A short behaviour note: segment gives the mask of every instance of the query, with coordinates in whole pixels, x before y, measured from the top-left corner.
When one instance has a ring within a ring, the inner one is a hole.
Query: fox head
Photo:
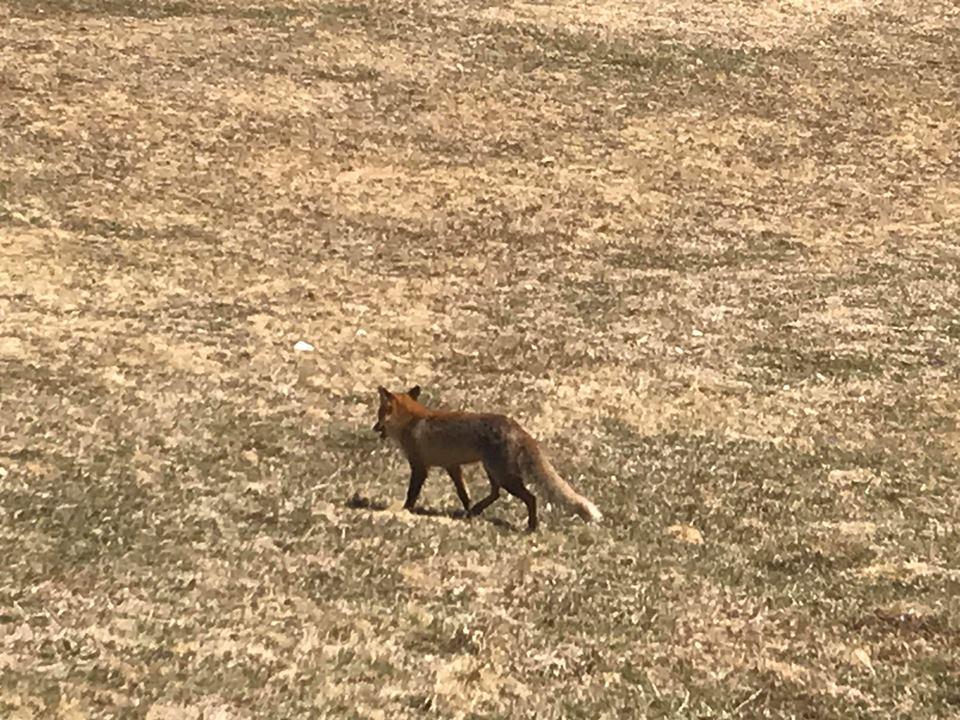
[[[380,402],[378,413],[378,419],[372,430],[380,434],[382,438],[393,437],[398,437],[400,432],[416,416],[411,411],[412,407],[419,405],[416,401],[422,389],[417,385],[412,387],[405,393],[392,393],[382,386],[378,387]]]

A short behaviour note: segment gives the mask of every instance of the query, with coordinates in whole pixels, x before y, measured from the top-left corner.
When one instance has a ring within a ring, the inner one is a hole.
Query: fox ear
[[[378,386],[378,392],[381,400],[385,401],[390,399],[394,396],[383,386]]]
[[[406,392],[412,399],[416,400],[419,396],[421,392],[421,389],[419,385],[415,385]]]

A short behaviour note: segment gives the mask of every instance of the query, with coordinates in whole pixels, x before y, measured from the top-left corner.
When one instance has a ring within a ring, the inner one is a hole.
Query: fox
[[[418,401],[422,388],[417,384],[405,392],[393,393],[382,386],[378,386],[379,402],[377,421],[373,428],[381,437],[397,444],[409,462],[410,476],[404,508],[413,512],[430,468],[439,467],[446,470],[468,517],[476,517],[498,499],[502,489],[522,501],[527,508],[527,528],[530,533],[538,529],[537,500],[524,483],[530,481],[559,504],[571,510],[587,522],[599,522],[603,516],[595,504],[575,491],[556,471],[545,456],[536,440],[513,419],[501,414],[446,411],[428,408]],[[490,493],[473,506],[463,480],[462,465],[482,463],[490,483]]]

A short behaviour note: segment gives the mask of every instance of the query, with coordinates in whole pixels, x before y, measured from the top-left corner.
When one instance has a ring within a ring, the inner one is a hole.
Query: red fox
[[[536,499],[524,485],[524,481],[533,481],[553,499],[573,511],[586,521],[599,521],[603,516],[593,503],[578,493],[558,475],[541,451],[536,441],[515,421],[503,415],[437,411],[418,403],[421,388],[415,385],[405,393],[392,393],[382,386],[378,388],[380,402],[377,421],[372,430],[396,442],[407,457],[411,472],[404,508],[413,510],[430,467],[444,467],[451,478],[458,496],[468,516],[476,516],[498,499],[501,488],[525,503],[528,513],[528,531],[535,531],[538,526]],[[490,494],[472,506],[462,476],[461,465],[482,462],[491,484]]]

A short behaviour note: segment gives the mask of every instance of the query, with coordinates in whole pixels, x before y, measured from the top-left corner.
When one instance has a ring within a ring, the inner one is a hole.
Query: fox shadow
[[[411,512],[415,515],[429,517],[443,517],[468,521],[483,521],[505,530],[520,531],[516,527],[506,521],[496,517],[489,517],[481,516],[471,517],[462,509],[448,510],[426,507],[416,507]],[[377,512],[385,512],[390,507],[388,503],[364,497],[357,492],[344,503],[346,508],[354,510],[363,510]]]

